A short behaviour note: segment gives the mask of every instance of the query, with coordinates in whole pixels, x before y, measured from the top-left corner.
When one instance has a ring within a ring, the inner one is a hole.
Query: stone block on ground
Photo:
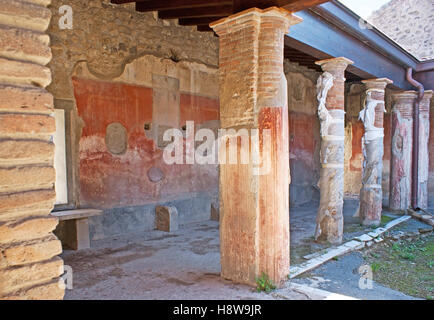
[[[217,221],[218,223],[219,219],[219,208],[213,204],[211,204],[211,214],[210,219],[213,221]]]
[[[383,241],[383,238],[379,237],[373,239],[375,243],[379,243]]]
[[[433,227],[429,227],[431,228],[419,228],[418,230],[420,234],[428,233],[433,231]]]
[[[358,241],[363,242],[371,241],[372,239],[369,235],[365,234],[362,235],[358,237],[353,238]]]
[[[89,231],[88,218],[84,218],[80,219],[76,219],[64,221],[59,221],[59,224],[54,233],[61,240],[63,249],[77,250],[81,250],[90,248],[90,240]]]
[[[418,219],[422,218],[422,215],[419,213],[412,211],[410,211],[411,215],[415,218],[419,218]]]
[[[364,242],[360,242],[355,240],[351,240],[351,241],[345,243],[342,245],[351,248],[351,250],[358,250],[362,248],[364,248]]]
[[[155,210],[156,210],[155,217],[155,223],[156,229],[161,231],[172,232],[178,230],[179,226],[178,221],[178,213],[176,208],[172,206],[157,206]]]

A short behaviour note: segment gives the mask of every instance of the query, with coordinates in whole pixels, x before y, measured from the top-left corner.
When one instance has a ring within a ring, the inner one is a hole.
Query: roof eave
[[[332,1],[310,9],[296,13],[304,19],[303,23],[291,27],[290,32],[286,40],[286,44],[320,59],[331,57],[344,56],[356,62],[347,70],[363,78],[386,77],[394,81],[394,87],[406,90],[413,88],[405,79],[406,68],[410,67],[416,70],[420,64],[425,63],[420,61],[380,31],[374,27],[362,28],[360,17],[337,1]]]

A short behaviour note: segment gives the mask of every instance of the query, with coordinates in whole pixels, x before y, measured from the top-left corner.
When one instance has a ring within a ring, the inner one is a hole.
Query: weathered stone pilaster
[[[418,173],[418,207],[425,210],[428,208],[428,189],[429,167],[429,147],[430,125],[430,104],[433,94],[433,90],[428,90],[424,92],[424,96],[420,102],[419,107],[419,150]]]
[[[49,45],[49,36],[44,33],[50,23],[51,13],[46,7],[50,0],[0,0],[0,299],[63,299],[64,289],[59,284],[59,277],[63,272],[63,261],[57,256],[62,251],[60,241],[51,233],[58,223],[57,219],[49,216],[55,201],[55,193],[54,189],[55,173],[53,166],[54,146],[52,139],[55,129],[55,123],[53,115],[53,97],[44,89],[51,81],[51,74],[46,65],[51,59],[51,51]]]
[[[384,135],[383,119],[386,111],[385,106],[385,89],[388,84],[393,83],[390,79],[383,78],[379,79],[364,80],[366,91],[365,105],[363,110],[359,113],[359,118],[364,124],[365,132],[362,141],[363,154],[364,156],[362,170],[362,187],[360,193],[360,207],[359,214],[362,224],[378,226],[381,222],[382,202],[382,175],[384,147],[383,143]]]
[[[283,53],[284,37],[291,25],[302,20],[285,10],[273,7],[265,10],[251,9],[210,24],[220,38],[220,120],[222,129],[248,129],[248,143],[238,143],[240,137],[235,137],[235,145],[240,146],[238,154],[242,157],[257,146],[263,160],[262,166],[254,163],[250,153],[250,161],[244,165],[240,160],[235,164],[220,164],[220,237],[222,277],[244,283],[255,285],[255,278],[265,272],[274,283],[279,284],[286,279],[289,272],[289,168],[287,86],[283,68]],[[256,129],[259,133],[259,145],[254,140],[254,134],[251,129]],[[225,142],[220,148],[220,154],[229,152]],[[270,143],[265,143],[265,129],[270,133]]]
[[[389,208],[394,211],[404,213],[411,206],[411,171],[412,159],[413,129],[413,110],[414,104],[417,94],[415,91],[405,91],[392,94],[393,101],[392,116],[392,130],[391,134],[392,138],[391,155],[390,182]]]
[[[324,72],[320,77],[317,85],[319,106],[318,109],[318,114],[321,124],[321,149],[320,158],[321,166],[319,186],[320,188],[320,206],[318,210],[315,240],[320,241],[327,241],[334,244],[341,243],[343,234],[343,199],[344,167],[344,143],[345,135],[344,120],[345,116],[344,105],[344,85],[345,81],[344,74],[346,67],[353,62],[345,58],[341,57],[315,62],[321,66]]]

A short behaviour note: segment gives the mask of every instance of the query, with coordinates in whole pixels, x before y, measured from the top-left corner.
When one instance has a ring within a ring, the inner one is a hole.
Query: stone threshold
[[[366,234],[356,237],[349,241],[335,248],[329,248],[303,257],[310,260],[290,268],[289,279],[292,279],[323,264],[328,261],[334,258],[348,253],[352,251],[360,250],[366,246],[369,247],[376,243],[382,242],[383,238],[380,236],[394,227],[412,218],[413,217],[408,215],[392,220],[383,227],[380,227]]]

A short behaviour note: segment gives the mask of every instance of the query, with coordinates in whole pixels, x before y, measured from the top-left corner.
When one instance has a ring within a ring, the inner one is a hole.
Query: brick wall
[[[52,233],[58,222],[57,219],[49,216],[55,201],[55,193],[54,189],[55,173],[53,166],[54,146],[52,139],[55,128],[53,113],[53,97],[44,89],[51,81],[51,74],[46,65],[50,60],[49,36],[44,33],[50,22],[51,13],[46,7],[51,0],[0,0],[0,231],[0,298],[13,299],[63,299],[64,290],[60,288],[58,278],[63,271],[63,261],[56,256],[61,253],[61,244]]]

